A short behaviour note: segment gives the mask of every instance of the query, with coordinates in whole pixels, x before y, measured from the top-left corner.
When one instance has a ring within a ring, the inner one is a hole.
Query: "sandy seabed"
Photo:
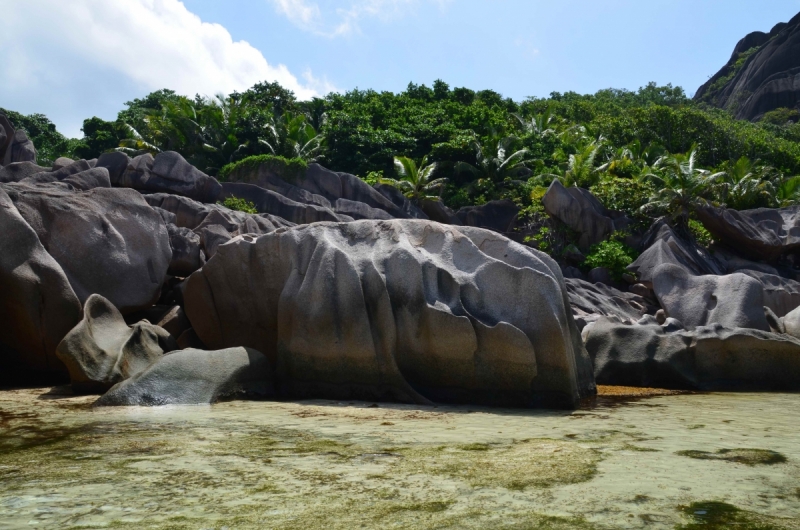
[[[207,406],[92,409],[93,397],[72,397],[57,389],[0,390],[0,528],[273,528],[278,529],[427,528],[724,528],[736,522],[735,528],[800,528],[800,394],[691,394],[653,389],[601,387],[598,398],[577,411],[520,410],[321,401],[289,402],[230,402]],[[703,519],[720,506],[736,512],[721,519]]]

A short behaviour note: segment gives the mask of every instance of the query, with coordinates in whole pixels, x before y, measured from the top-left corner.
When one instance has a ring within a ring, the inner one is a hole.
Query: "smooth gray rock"
[[[460,208],[456,214],[462,225],[484,228],[503,233],[512,231],[519,211],[519,209],[512,201],[503,199],[489,202],[479,206],[469,206]]]
[[[784,329],[784,333],[796,338],[800,339],[800,308],[798,308],[785,315],[781,320],[781,324],[783,325]]]
[[[0,127],[3,131],[3,133],[0,137],[0,166],[4,166],[5,154],[14,137],[15,129],[3,112],[0,112]]]
[[[199,404],[208,404],[239,397],[250,398],[265,398],[274,396],[273,374],[267,358],[257,351],[249,348],[236,347],[217,351],[207,351],[188,349],[175,352],[160,359],[144,371],[118,384],[95,402],[95,406],[153,406]]]
[[[227,183],[222,183],[223,194],[221,198],[235,197],[252,202],[258,212],[275,215],[295,224],[305,224],[323,221],[345,221],[353,219],[337,215],[330,207],[325,207],[315,204],[306,204],[294,201],[278,193],[252,184],[240,183]]]
[[[354,220],[361,220],[365,219],[378,220],[390,220],[394,217],[382,209],[373,208],[364,203],[341,198],[336,200],[333,206],[334,211],[340,216],[346,216]]]
[[[49,169],[38,165],[32,162],[19,162],[0,167],[0,183],[5,183],[18,182],[26,178],[36,174],[49,171]]]
[[[440,200],[423,199],[421,202],[421,209],[430,220],[445,224],[460,226],[463,224],[454,211],[448,207]]]
[[[275,366],[280,396],[368,399],[423,403],[434,401],[487,403],[523,406],[545,405],[575,406],[579,399],[594,393],[590,366],[573,319],[564,282],[557,264],[545,254],[530,250],[490,231],[469,227],[455,229],[431,221],[397,220],[314,224],[276,231],[258,238],[243,235],[218,248],[217,254],[187,280],[184,295],[186,312],[196,333],[211,349],[242,344],[263,351]]]
[[[413,202],[403,195],[401,191],[394,187],[386,184],[379,184],[374,184],[373,188],[397,206],[404,212],[406,213],[408,218],[421,219],[428,219],[428,216]]]
[[[172,258],[169,265],[168,273],[175,276],[186,277],[203,266],[206,262],[205,255],[201,247],[201,239],[199,235],[187,228],[178,227],[173,224],[167,224],[167,229],[169,236],[172,253]]]
[[[800,391],[800,339],[752,329],[730,329],[717,325],[701,327],[689,331],[673,325],[660,326],[654,323],[627,325],[603,317],[588,328],[586,346],[594,362],[597,384],[719,391]]]
[[[58,157],[55,161],[52,167],[53,172],[68,166],[76,162],[72,159],[64,157]]]
[[[91,294],[101,294],[125,314],[151,306],[158,300],[171,258],[168,232],[160,215],[147,204],[139,193],[130,189],[98,188],[80,192],[53,185],[33,186],[17,183],[0,185],[8,194],[23,217],[34,230],[45,249],[62,268],[79,300],[84,303]]]
[[[23,162],[29,162],[36,163],[37,156],[36,149],[24,130],[18,130],[14,133],[12,142],[7,147],[3,162],[4,166],[12,163]]]
[[[177,152],[169,151],[160,153],[154,158],[148,154],[142,155],[131,160],[117,185],[152,192],[163,192],[185,196],[201,202],[212,203],[218,200],[222,193],[222,187],[217,180],[196,169],[190,164]]]
[[[692,242],[682,239],[663,220],[655,223],[648,232],[643,239],[644,252],[626,269],[635,275],[638,282],[652,289],[654,271],[660,266],[666,264],[676,265],[693,275],[720,275],[725,274],[725,269],[716,259],[705,250]]]
[[[800,306],[800,283],[775,275],[742,268],[740,272],[755,279],[761,283],[764,294],[764,306],[769,307],[780,318]]]
[[[77,173],[70,173],[66,171],[70,167],[66,167],[56,172],[51,172],[39,173],[22,179],[19,183],[34,186],[46,184],[54,184],[56,188],[60,187],[67,190],[79,190],[84,191],[96,188],[110,188],[111,186],[106,168],[88,168],[87,170]]]
[[[192,327],[182,307],[178,306],[173,306],[169,311],[160,318],[156,325],[164,329],[177,339],[186,331]]]
[[[103,393],[117,383],[144,370],[167,352],[177,349],[177,343],[167,331],[144,320],[129,327],[122,315],[109,301],[99,295],[91,295],[85,303],[83,319],[67,334],[57,347],[56,353],[69,370],[73,391],[77,393]]]
[[[578,327],[582,330],[587,324],[596,320],[603,316],[614,317],[625,323],[632,323],[637,321],[647,314],[654,314],[658,309],[647,299],[639,295],[629,292],[624,292],[607,285],[590,283],[581,279],[571,278],[566,278],[565,281],[571,307]]]
[[[629,222],[626,217],[608,210],[588,191],[577,187],[566,188],[557,180],[553,180],[542,200],[546,212],[562,222],[579,235],[578,246],[584,253],[593,245],[605,240],[611,233],[626,228]]]
[[[667,264],[659,266],[654,272],[653,289],[659,303],[669,317],[678,319],[690,329],[711,324],[718,324],[728,328],[748,328],[769,331],[770,329],[763,311],[764,303],[763,287],[760,282],[746,275],[738,273],[722,276],[693,276],[677,265]]]
[[[6,384],[19,384],[29,379],[34,380],[55,376],[63,378],[66,374],[66,369],[56,355],[56,348],[61,339],[81,320],[81,305],[60,265],[47,252],[34,231],[19,212],[5,190],[0,186],[0,282],[0,320],[3,330],[0,334],[0,381]]]
[[[597,284],[598,283],[608,285],[610,286],[616,283],[613,279],[611,272],[608,268],[602,267],[595,267],[589,271],[587,277],[589,282]]]
[[[95,167],[105,167],[108,171],[112,185],[119,186],[123,175],[131,162],[131,160],[126,153],[116,152],[103,153],[97,160]]]

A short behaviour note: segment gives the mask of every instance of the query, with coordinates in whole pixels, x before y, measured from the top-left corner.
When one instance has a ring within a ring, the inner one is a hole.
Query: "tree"
[[[502,183],[506,178],[515,179],[522,177],[527,177],[530,173],[523,158],[528,153],[528,149],[512,150],[518,139],[514,136],[503,136],[494,132],[483,145],[477,138],[472,140],[471,145],[475,154],[475,165],[462,161],[456,162],[455,167],[456,172],[468,172],[480,179],[485,179],[495,183]]]
[[[768,207],[773,201],[775,189],[768,177],[770,173],[775,171],[771,168],[762,166],[756,167],[748,157],[742,156],[734,163],[726,164],[725,171],[721,173],[718,185],[719,195],[727,207],[739,210],[743,210],[761,207]]]
[[[391,185],[403,191],[405,195],[418,203],[423,199],[434,199],[437,197],[426,194],[434,189],[441,188],[446,182],[447,178],[433,178],[438,166],[437,163],[428,164],[427,157],[423,158],[420,164],[419,169],[411,158],[405,157],[394,157],[394,166],[399,179],[383,178],[379,179],[379,182]]]
[[[713,190],[713,186],[721,177],[722,173],[712,173],[707,170],[698,168],[696,164],[697,156],[697,148],[693,148],[690,153],[663,157],[656,162],[653,172],[643,177],[653,184],[655,191],[648,204],[643,207],[646,211],[654,211],[668,215],[676,228],[685,236],[689,236],[689,216],[697,208],[708,203],[708,198]]]

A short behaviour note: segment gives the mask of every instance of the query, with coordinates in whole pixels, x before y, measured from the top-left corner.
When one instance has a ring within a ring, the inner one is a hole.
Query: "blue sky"
[[[191,95],[242,90],[262,79],[277,80],[304,98],[334,90],[361,88],[400,91],[410,82],[429,84],[439,77],[453,86],[495,90],[517,100],[558,91],[589,93],[607,87],[635,89],[651,81],[683,86],[690,95],[726,62],[739,38],[754,30],[768,31],[775,23],[788,20],[800,10],[800,0],[592,0],[339,0],[69,0],[26,0],[24,10],[17,0],[0,0],[0,11],[10,14],[0,35],[0,47],[10,59],[0,65],[0,106],[26,113],[45,112],[66,135],[79,136],[82,120],[93,115],[112,120],[125,101],[165,86]]]

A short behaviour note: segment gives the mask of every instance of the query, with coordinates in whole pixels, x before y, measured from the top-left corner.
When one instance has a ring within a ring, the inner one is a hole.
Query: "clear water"
[[[673,528],[694,521],[684,508],[694,502],[721,501],[740,508],[753,525],[739,528],[800,528],[800,394],[691,394],[656,397],[625,403],[607,403],[579,411],[539,411],[327,402],[230,402],[210,406],[91,409],[92,398],[63,396],[40,389],[0,391],[0,528],[301,528],[305,530],[352,528]],[[719,459],[695,459],[678,452],[746,448],[774,451],[787,460],[770,466]]]

